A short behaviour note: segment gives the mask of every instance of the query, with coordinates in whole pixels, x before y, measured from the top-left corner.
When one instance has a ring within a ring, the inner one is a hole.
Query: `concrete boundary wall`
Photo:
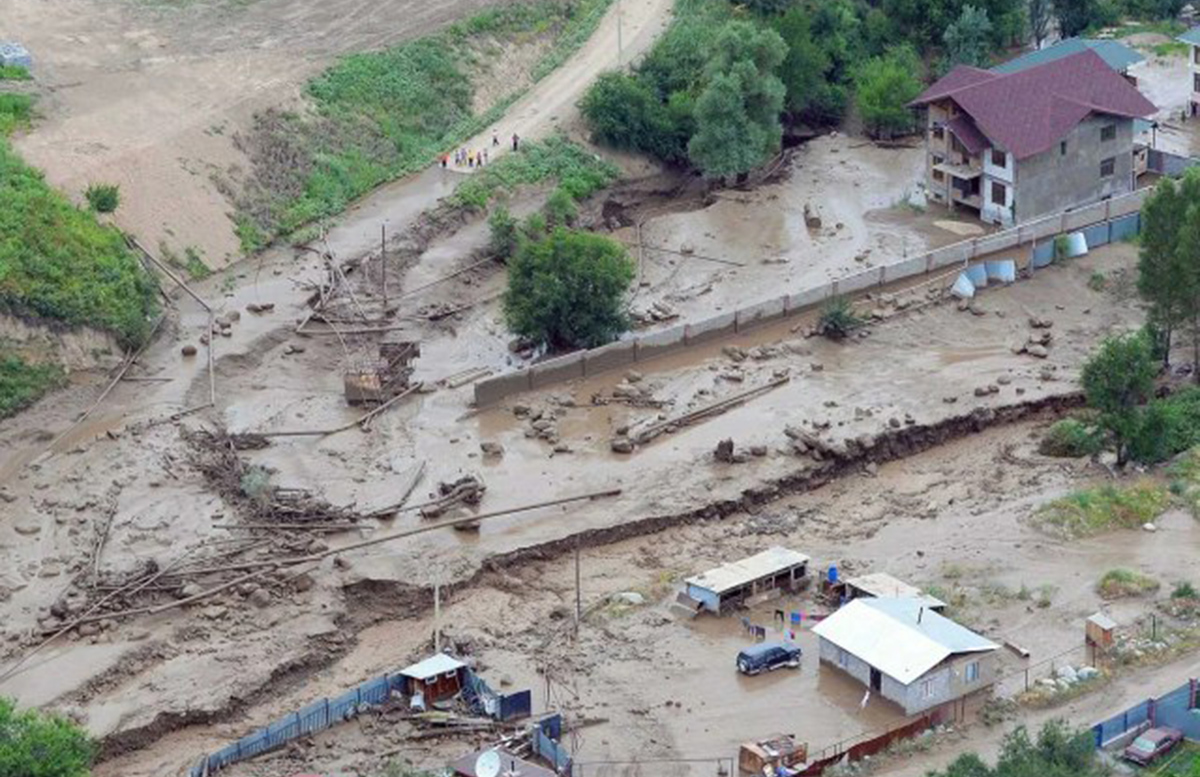
[[[960,242],[843,277],[835,281],[800,290],[702,320],[630,338],[587,351],[582,351],[543,362],[524,370],[489,378],[475,384],[475,406],[484,407],[517,393],[624,367],[811,311],[833,296],[851,294],[956,266],[966,271],[974,258],[1018,248],[1005,258],[1015,260],[1017,267],[1044,266],[1053,255],[1053,238],[1060,234],[1083,231],[1091,248],[1135,235],[1140,227],[1140,210],[1149,190],[1142,189],[1127,195],[1034,221],[1008,230]]]

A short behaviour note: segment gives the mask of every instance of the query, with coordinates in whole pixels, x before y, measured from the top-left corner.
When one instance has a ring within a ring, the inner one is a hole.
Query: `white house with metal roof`
[[[813,630],[819,639],[819,660],[849,674],[876,693],[896,703],[908,714],[915,714],[990,687],[995,681],[998,658],[998,645],[929,609],[919,599],[861,598],[853,601],[817,625]]]
[[[808,555],[779,546],[775,546],[753,556],[734,562],[727,563],[685,581],[685,594],[704,608],[715,613],[720,613],[724,607],[736,604],[751,605],[796,588],[807,581]]]
[[[1191,81],[1190,95],[1188,114],[1193,117],[1200,114],[1200,26],[1196,26],[1179,36],[1178,40],[1188,45],[1188,58],[1189,66],[1188,77]]]

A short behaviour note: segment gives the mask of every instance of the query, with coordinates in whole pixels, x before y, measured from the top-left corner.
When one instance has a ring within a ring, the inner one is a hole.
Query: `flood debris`
[[[441,517],[454,508],[460,506],[476,507],[480,504],[487,487],[480,476],[473,474],[469,474],[452,481],[439,483],[437,489],[437,497],[420,508],[420,516],[425,519],[433,519]]]

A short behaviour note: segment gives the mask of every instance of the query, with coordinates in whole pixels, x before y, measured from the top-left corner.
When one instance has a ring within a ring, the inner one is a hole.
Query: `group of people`
[[[441,167],[445,169],[449,167],[451,159],[456,167],[466,167],[471,168],[485,166],[489,161],[489,149],[485,148],[478,151],[461,148],[450,154],[443,154],[440,158]],[[514,152],[519,151],[520,143],[520,136],[514,132],[511,139],[511,145]],[[500,143],[497,131],[493,129],[492,142],[492,147],[499,147]]]

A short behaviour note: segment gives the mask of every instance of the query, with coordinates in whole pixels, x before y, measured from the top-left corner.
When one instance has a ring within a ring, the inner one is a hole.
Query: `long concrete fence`
[[[928,276],[950,288],[955,280],[954,268],[965,270],[1001,252],[1022,250],[1014,259],[1019,266],[1041,267],[1053,259],[1053,237],[1082,231],[1091,247],[1137,234],[1140,211],[1150,189],[1141,189],[1125,195],[1038,219],[1009,229],[954,243],[916,256],[906,258],[746,306],[738,310],[634,336],[593,349],[574,352],[475,383],[475,401],[477,408],[493,404],[513,395],[625,367],[817,310],[829,299],[838,296],[853,297],[892,284]]]

